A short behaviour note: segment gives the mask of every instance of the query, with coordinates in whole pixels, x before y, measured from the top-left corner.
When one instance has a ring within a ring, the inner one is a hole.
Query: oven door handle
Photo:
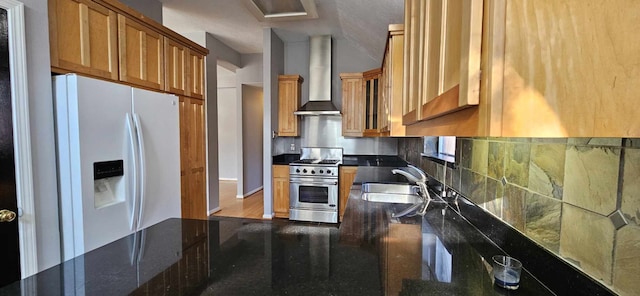
[[[300,181],[290,180],[291,185],[292,184],[295,184],[300,186],[304,186],[323,185],[327,185],[331,186],[334,185],[338,185],[338,183],[337,181],[333,182],[322,182],[304,181]]]

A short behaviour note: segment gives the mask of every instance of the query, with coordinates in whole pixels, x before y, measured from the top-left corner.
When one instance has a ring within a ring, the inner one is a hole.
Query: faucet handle
[[[400,169],[392,169],[391,173],[392,172],[394,174],[399,174],[405,177],[411,182],[416,183],[416,184],[421,182],[421,180],[414,175],[404,170]]]
[[[423,182],[427,182],[428,180],[428,179],[426,175],[423,170],[411,164],[407,164],[407,167],[411,168],[415,171],[417,171],[421,178],[422,183]]]

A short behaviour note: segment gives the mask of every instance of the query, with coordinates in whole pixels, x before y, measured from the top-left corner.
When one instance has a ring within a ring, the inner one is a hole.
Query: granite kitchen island
[[[555,295],[552,291],[525,270],[518,291],[508,291],[494,286],[491,274],[491,256],[504,252],[450,207],[443,204],[431,206],[426,215],[391,220],[390,211],[400,211],[403,206],[361,201],[358,183],[365,181],[383,181],[398,177],[389,174],[389,167],[360,170],[349,199],[344,221],[340,225],[313,223],[291,222],[284,220],[268,221],[213,217],[209,220],[168,219],[149,228],[0,289],[0,295],[277,295]]]

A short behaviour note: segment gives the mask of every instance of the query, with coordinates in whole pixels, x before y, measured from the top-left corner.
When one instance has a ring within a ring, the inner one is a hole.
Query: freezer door
[[[132,150],[126,132],[126,116],[131,110],[131,87],[70,74],[54,77],[58,154],[58,160],[63,251],[64,260],[70,259],[132,233],[130,225],[132,198]],[[94,179],[94,164],[107,161],[122,161],[122,172],[108,175],[104,178]]]
[[[179,112],[178,97],[171,95],[133,88],[132,92],[133,102],[133,113],[138,123],[137,129],[144,148],[142,155],[144,157],[141,177],[143,183],[141,187],[142,197],[141,217],[137,229],[142,229],[169,218],[180,218],[181,214],[180,183],[180,149]]]

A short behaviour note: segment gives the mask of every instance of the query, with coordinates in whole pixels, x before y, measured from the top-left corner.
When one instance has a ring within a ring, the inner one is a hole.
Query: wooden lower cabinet
[[[357,167],[341,166],[339,170],[339,177],[340,175],[339,184],[339,220],[342,221],[349,196],[357,171]]]
[[[289,192],[290,194],[289,185],[289,165],[272,165],[273,173],[273,206],[275,217],[280,218],[289,218]]]
[[[182,97],[180,99],[180,125],[181,165],[181,195],[182,218],[207,219],[206,184],[206,160],[205,147],[206,149],[204,100]]]

